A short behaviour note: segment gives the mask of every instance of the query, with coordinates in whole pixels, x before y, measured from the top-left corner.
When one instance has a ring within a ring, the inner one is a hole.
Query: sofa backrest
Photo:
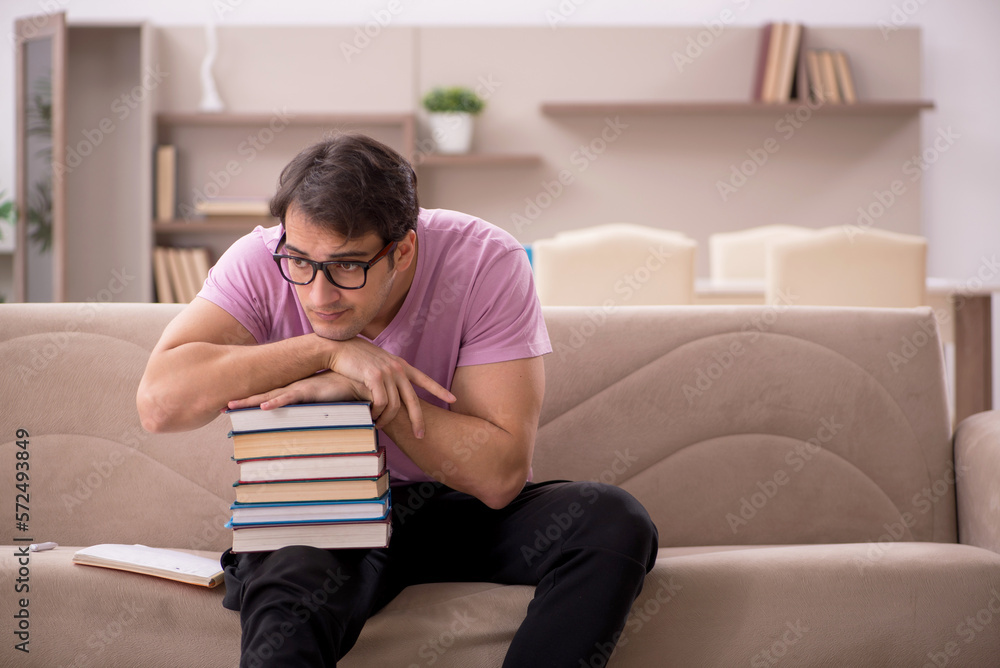
[[[152,546],[218,550],[231,546],[231,534],[223,526],[229,517],[228,508],[233,499],[232,484],[239,475],[231,451],[226,417],[191,433],[149,434],[141,427],[134,398],[149,355],[165,326],[183,307],[176,304],[72,304],[13,304],[0,306],[0,366],[2,370],[0,452],[6,470],[0,478],[0,490],[12,501],[15,493],[12,480],[18,428],[27,431],[30,482],[30,519],[28,535],[38,541],[55,541],[63,545],[87,545],[99,543],[139,543]]]
[[[547,308],[546,320],[554,350],[546,359],[546,394],[534,459],[536,479],[561,478],[612,482],[641,499],[658,527],[661,546],[772,544],[901,540],[956,541],[956,521],[950,421],[945,390],[943,355],[931,309],[854,309],[829,307],[693,306],[598,309]]]
[[[892,540],[955,541],[955,508],[950,433],[940,346],[930,309],[901,310],[753,307],[632,307],[609,314],[591,308],[549,308],[544,312],[555,352],[546,357],[547,391],[534,458],[535,479],[598,480],[623,486],[643,502],[659,528],[661,545],[757,544],[867,541],[889,533]],[[2,498],[16,499],[16,463],[27,461],[27,538],[69,545],[117,542],[221,551],[232,543],[225,523],[237,473],[225,416],[194,432],[150,435],[140,427],[134,396],[150,350],[181,306],[149,304],[0,305],[0,461],[6,462],[0,484]]]

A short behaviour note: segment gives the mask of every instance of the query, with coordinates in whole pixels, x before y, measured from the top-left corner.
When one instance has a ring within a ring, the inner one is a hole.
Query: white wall
[[[135,3],[118,0],[3,0],[0,4],[0,21],[8,47],[0,50],[0,91],[14,91],[13,41],[9,38],[15,17],[65,9],[70,21],[150,21],[156,24],[189,24],[210,21],[246,24],[365,24],[379,17],[396,25],[552,25],[554,30],[565,25],[626,25],[705,24],[720,18],[727,9],[739,25],[759,25],[771,20],[798,20],[806,24],[891,26],[895,22],[922,28],[924,39],[924,97],[936,101],[937,109],[923,115],[923,144],[929,148],[940,130],[959,137],[923,174],[923,229],[930,246],[928,271],[931,275],[966,280],[996,272],[986,260],[1000,254],[1000,125],[996,121],[1000,107],[1000,3],[994,0],[844,0],[837,3],[793,3],[776,0],[721,0],[681,3],[651,3],[646,0],[508,0],[504,2],[457,0],[362,0],[335,3],[324,0],[181,0]],[[0,190],[13,191],[14,102],[11,93],[0,97]],[[1000,331],[1000,316],[994,308],[994,331]],[[873,191],[889,184],[872,184]],[[893,31],[886,29],[886,39],[892,39]],[[1000,281],[1000,271],[991,280]]]
[[[1000,26],[1000,3],[991,0],[845,0],[839,3],[792,3],[775,0],[716,0],[712,2],[650,3],[646,0],[509,0],[503,3],[460,0],[369,0],[330,3],[323,0],[177,0],[135,3],[112,0],[4,0],[0,5],[0,22],[8,47],[0,50],[0,91],[14,91],[13,46],[10,36],[14,18],[64,8],[71,22],[148,20],[156,24],[189,24],[209,21],[248,24],[362,24],[386,17],[395,25],[475,24],[554,25],[623,25],[702,24],[717,20],[727,9],[735,18],[734,25],[756,25],[779,19],[834,25],[892,25],[894,20],[922,27],[924,38],[924,96],[935,101],[938,109],[923,115],[925,145],[930,145],[939,130],[950,128],[960,138],[923,174],[924,230],[930,241],[929,274],[962,279],[974,277],[986,257],[1000,249],[1000,125],[995,122],[1000,104],[1000,41],[995,39]],[[14,107],[12,95],[4,94],[0,103],[0,190],[14,191]]]

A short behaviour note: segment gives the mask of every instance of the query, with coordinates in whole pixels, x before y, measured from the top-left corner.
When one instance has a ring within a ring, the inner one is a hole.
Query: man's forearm
[[[193,342],[154,353],[139,386],[137,404],[143,425],[147,430],[156,432],[181,431],[200,427],[214,419],[228,402],[289,384],[325,368],[333,343],[312,333],[269,344],[244,346]]]
[[[426,429],[424,439],[415,439],[407,413],[402,409],[384,431],[424,472],[452,488],[475,496],[491,507],[498,508],[505,506],[520,490],[527,479],[533,443],[526,443],[487,420],[443,409],[421,400]]]

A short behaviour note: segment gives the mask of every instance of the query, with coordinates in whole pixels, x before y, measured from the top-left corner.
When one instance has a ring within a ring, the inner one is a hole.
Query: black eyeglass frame
[[[388,244],[369,260],[365,262],[347,260],[315,261],[299,256],[295,256],[278,253],[273,253],[272,257],[277,265],[280,274],[286,281],[295,285],[309,285],[314,281],[318,273],[322,273],[331,284],[340,289],[351,290],[362,289],[367,283],[368,270],[379,261],[393,252],[398,244],[397,240]],[[364,273],[361,285],[352,287],[344,286],[335,281],[327,269],[330,265],[346,265],[344,264],[354,265],[362,268]],[[295,281],[286,276],[281,266],[281,259],[292,260],[309,264],[313,270],[312,275],[308,281],[304,282]],[[283,233],[275,250],[281,249],[285,242],[286,234]]]

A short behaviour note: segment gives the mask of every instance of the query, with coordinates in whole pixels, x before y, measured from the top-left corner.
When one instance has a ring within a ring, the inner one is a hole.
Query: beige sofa
[[[534,461],[535,478],[593,479],[621,485],[643,501],[660,530],[660,557],[625,627],[610,666],[997,666],[1000,658],[1000,414],[984,413],[962,423],[953,439],[945,398],[942,358],[930,311],[744,307],[638,307],[630,309],[547,309],[546,316],[555,352],[546,358],[547,392]],[[127,573],[70,564],[76,547],[114,541],[186,549],[216,558],[231,540],[224,527],[236,472],[224,417],[191,434],[149,435],[140,428],[133,397],[148,354],[175,305],[0,305],[1,493],[7,508],[3,543],[24,536],[61,545],[18,562],[15,547],[3,548],[2,666],[236,666],[239,655],[239,615],[220,606],[223,592]],[[533,592],[526,587],[465,583],[412,586],[370,621],[344,667],[497,666]],[[28,534],[15,530],[15,467],[27,451],[30,477]],[[604,666],[606,648],[597,647],[579,666]],[[26,449],[16,445],[18,428],[28,432]],[[27,633],[29,654],[15,649]]]

